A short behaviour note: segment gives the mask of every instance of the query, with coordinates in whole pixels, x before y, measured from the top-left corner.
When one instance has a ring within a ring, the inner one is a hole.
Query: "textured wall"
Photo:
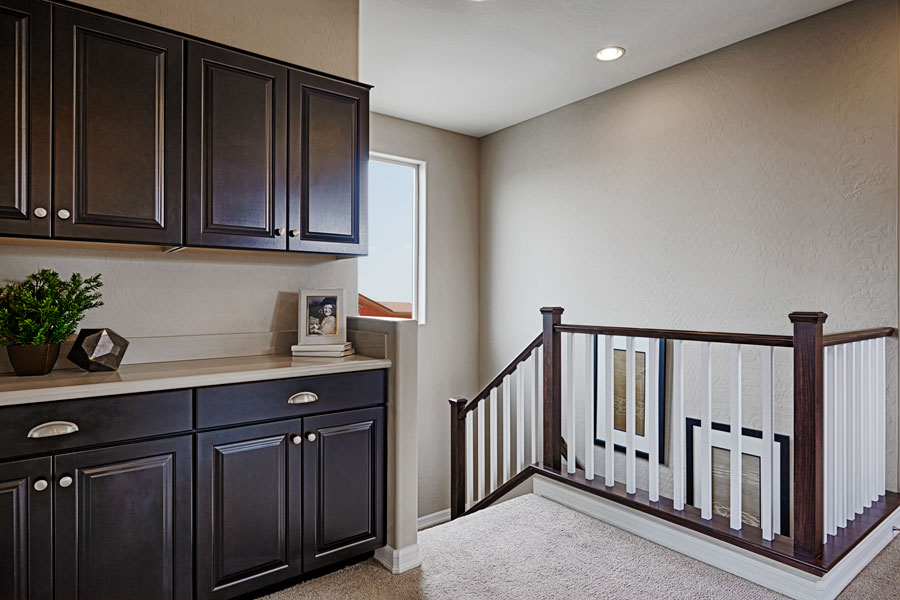
[[[481,229],[480,379],[483,383],[531,339],[540,328],[539,306],[563,305],[565,322],[789,334],[788,312],[819,309],[830,314],[825,331],[897,324],[897,179],[898,0],[858,0],[850,4],[770,32],[565,107],[484,138],[481,147],[482,224]],[[889,484],[897,487],[897,361],[895,340],[889,340]],[[790,408],[781,406],[778,429],[790,429]],[[758,359],[748,353],[748,376],[758,372]],[[727,387],[714,383],[719,402],[727,398]]]
[[[419,447],[419,515],[427,515],[449,507],[449,407],[447,399],[453,396],[471,395],[476,392],[479,319],[477,308],[479,293],[479,261],[478,139],[373,113],[371,124],[371,147],[374,151],[426,161],[427,165],[427,247],[426,281],[427,323],[419,326],[418,399]]]
[[[358,73],[358,41],[359,11],[358,0],[266,0],[262,2],[251,0],[82,0],[82,4],[118,14],[307,67],[355,79]]]

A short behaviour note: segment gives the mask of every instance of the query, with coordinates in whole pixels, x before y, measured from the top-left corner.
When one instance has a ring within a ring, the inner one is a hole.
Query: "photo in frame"
[[[756,527],[761,527],[761,471],[762,433],[757,430],[742,427],[742,523]],[[790,531],[790,438],[782,434],[774,434],[772,495],[773,499],[773,529],[776,534],[788,535]],[[712,447],[712,491],[713,513],[725,517],[730,517],[730,425],[712,422],[710,432],[710,439]],[[701,456],[700,419],[686,418],[686,503],[699,507]]]
[[[646,435],[646,424],[649,418],[649,409],[652,405],[658,408],[658,432],[659,464],[665,464],[665,434],[666,430],[665,389],[666,357],[664,339],[654,340],[658,345],[659,364],[656,397],[651,399],[647,397],[650,386],[649,358],[650,338],[635,338],[635,438],[636,456],[649,459],[650,442]],[[626,387],[626,338],[621,336],[613,336],[614,416],[614,447],[616,451],[625,452],[626,434]],[[605,389],[605,344],[599,343],[599,336],[594,336],[594,389],[595,423],[594,433],[595,445],[605,447],[606,415],[601,391]]]
[[[346,342],[346,319],[343,289],[327,289],[323,290],[301,290],[299,300],[298,329],[298,345],[305,345],[342,344]]]

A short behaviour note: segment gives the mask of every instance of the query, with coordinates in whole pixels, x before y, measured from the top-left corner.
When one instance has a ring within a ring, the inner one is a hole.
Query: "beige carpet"
[[[518,600],[559,598],[578,599],[769,599],[783,596],[540,497],[528,494],[456,521],[420,532],[423,567],[400,575],[392,575],[372,559],[271,595],[265,600],[462,599]],[[895,541],[847,588],[840,598],[900,598],[900,545]]]

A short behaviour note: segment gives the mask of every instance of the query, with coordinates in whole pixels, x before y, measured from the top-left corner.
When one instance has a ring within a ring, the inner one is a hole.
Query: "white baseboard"
[[[667,522],[663,520],[540,476],[534,476],[533,483],[535,494],[554,501],[661,545],[798,600],[833,600],[850,582],[892,539],[892,526],[900,522],[900,508],[896,511],[823,578],[811,574]]]
[[[419,531],[450,521],[451,517],[451,511],[449,508],[419,517],[417,520],[417,528]]]
[[[421,565],[421,558],[418,544],[414,544],[398,550],[388,546],[380,548],[375,551],[375,559],[394,574],[402,573],[417,567]]]

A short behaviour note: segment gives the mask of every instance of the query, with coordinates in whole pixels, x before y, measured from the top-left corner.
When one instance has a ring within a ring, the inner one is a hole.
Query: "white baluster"
[[[846,492],[846,517],[848,521],[854,520],[856,515],[857,497],[856,491],[858,474],[856,450],[858,433],[857,428],[858,413],[856,405],[857,392],[856,371],[856,343],[845,344],[846,360],[846,378],[845,385],[847,425],[847,438],[846,467],[847,479],[845,488]]]
[[[524,469],[525,455],[525,378],[526,364],[522,363],[517,366],[515,373],[516,375],[516,410],[515,414],[516,424],[516,473],[520,472]]]
[[[863,401],[863,357],[861,341],[854,344],[854,382],[855,386],[853,407],[855,431],[855,440],[853,470],[855,474],[854,490],[855,494],[854,509],[856,514],[862,514],[863,510],[864,462],[864,425],[862,405]]]
[[[473,502],[474,486],[474,462],[475,442],[473,432],[474,411],[471,411],[465,415],[466,441],[466,487],[467,509],[472,506]]]
[[[538,457],[543,461],[544,439],[543,441],[544,429],[544,403],[544,387],[543,383],[544,363],[544,354],[543,345],[537,349],[536,375],[537,387],[537,392],[536,399],[538,416],[537,420],[538,424]]]
[[[836,388],[836,415],[835,420],[836,428],[836,446],[835,450],[836,468],[835,484],[836,488],[836,527],[847,527],[847,497],[848,493],[847,466],[848,405],[846,389],[847,371],[846,356],[846,345],[835,346],[836,362],[835,368]]]
[[[490,446],[490,492],[492,492],[497,488],[498,466],[498,462],[499,428],[498,419],[497,388],[490,390],[490,429],[491,433]]]
[[[613,336],[604,336],[605,353],[604,357],[605,365],[604,391],[603,395],[605,416],[605,447],[604,451],[605,459],[605,485],[612,488],[615,484],[615,451],[614,428],[614,407],[615,403],[614,392],[614,359]]]
[[[478,405],[478,417],[477,421],[478,427],[478,501],[485,497],[485,473],[486,459],[485,455],[486,437],[486,415],[485,402],[482,400]]]
[[[700,469],[700,498],[701,518],[708,520],[712,518],[712,455],[711,434],[712,413],[711,404],[711,365],[710,342],[700,342],[700,367],[701,371],[700,386],[700,416],[701,420]]]
[[[768,346],[763,348],[762,357],[762,438],[763,442],[760,460],[761,476],[761,522],[763,539],[770,541],[774,539],[774,508],[773,503],[778,500],[773,498],[774,476],[773,460],[774,456],[774,347]],[[789,533],[781,531],[782,536]]]
[[[680,511],[684,511],[685,489],[685,452],[684,431],[685,427],[684,410],[684,378],[683,355],[683,340],[675,340],[673,347],[673,424],[672,428],[673,434],[673,508]]]
[[[659,394],[658,386],[659,376],[659,340],[649,339],[649,388],[644,401],[649,403],[647,413],[649,417],[646,430],[649,441],[648,489],[650,502],[659,502],[659,404],[658,400]]]
[[[867,506],[871,507],[873,502],[877,501],[879,497],[878,489],[879,485],[878,464],[878,427],[879,420],[877,415],[878,399],[878,369],[880,362],[877,356],[877,339],[867,341],[868,350],[869,391],[868,411],[869,417],[868,445],[869,449],[869,478]]]
[[[539,459],[538,445],[538,436],[542,429],[538,423],[538,407],[539,401],[537,393],[538,387],[538,367],[539,347],[533,351],[529,362],[530,366],[529,379],[531,406],[531,464],[538,463]]]
[[[741,346],[733,343],[731,357],[731,379],[730,383],[731,417],[730,482],[730,528],[740,531],[742,524],[742,397],[741,378],[742,374],[741,353]]]
[[[504,483],[509,480],[510,474],[511,440],[511,410],[510,406],[511,388],[511,379],[509,375],[503,378],[502,389],[502,397],[503,407],[502,411],[503,429],[503,452],[501,457],[502,467],[502,482]]]
[[[886,337],[878,338],[877,353],[878,367],[877,398],[877,405],[876,412],[878,441],[877,450],[877,492],[879,497],[884,496],[886,491],[886,375]]]
[[[590,481],[594,479],[595,472],[594,439],[594,431],[595,417],[594,408],[595,402],[593,380],[593,367],[595,362],[593,348],[595,336],[591,335],[584,335],[584,375],[583,379],[585,388],[583,396],[584,410],[584,464],[585,478]]]
[[[863,480],[861,492],[862,496],[862,504],[864,508],[870,508],[872,504],[871,491],[874,487],[873,482],[874,466],[872,462],[874,457],[871,448],[872,439],[874,432],[872,425],[872,387],[871,372],[872,360],[871,347],[868,340],[861,342],[862,357],[861,374],[863,379],[861,403],[862,409],[862,460],[861,467]]]
[[[626,337],[626,489],[627,493],[632,494],[636,493],[636,454],[635,441],[636,419],[636,391],[635,379],[636,369],[635,358],[634,337]]]
[[[834,491],[833,466],[834,459],[833,452],[834,436],[832,432],[834,425],[834,389],[833,346],[824,348],[823,365],[823,384],[824,401],[823,418],[824,422],[823,429],[823,450],[824,454],[823,475],[823,508],[824,516],[823,543],[827,543],[827,537],[834,534],[834,503],[833,499]]]
[[[576,397],[574,386],[574,334],[566,334],[565,378],[566,383],[564,384],[563,397],[568,407],[569,419],[567,423],[567,472],[573,475],[576,471]]]

